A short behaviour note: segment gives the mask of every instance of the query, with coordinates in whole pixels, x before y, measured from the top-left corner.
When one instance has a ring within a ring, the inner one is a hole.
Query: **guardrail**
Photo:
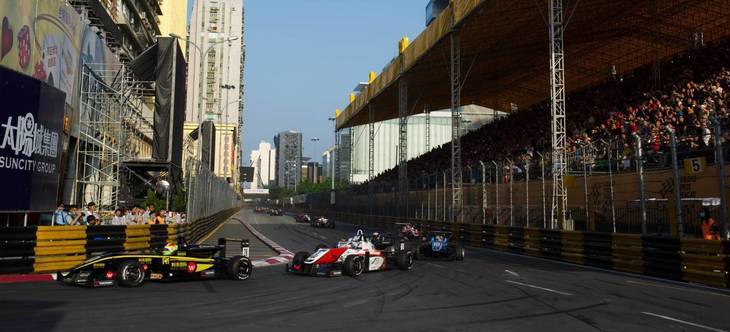
[[[105,252],[134,252],[162,248],[168,243],[176,243],[181,242],[196,243],[239,210],[239,207],[222,211],[212,216],[200,219],[188,224],[111,226],[52,226],[6,227],[0,229],[0,274],[19,273],[45,273],[66,270],[82,262],[92,255]]]
[[[504,225],[455,224],[438,222],[322,211],[312,211],[312,213],[326,215],[331,218],[369,227],[389,231],[397,231],[397,222],[407,222],[419,225],[424,232],[431,230],[449,230],[467,245],[562,261],[608,269],[725,288],[730,288],[730,242],[726,241],[645,236],[633,234],[618,234],[552,230],[533,228],[511,227]]]

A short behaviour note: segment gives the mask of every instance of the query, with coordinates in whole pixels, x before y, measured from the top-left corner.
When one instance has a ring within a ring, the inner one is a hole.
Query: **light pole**
[[[200,136],[198,140],[198,159],[202,161],[202,125],[203,121],[202,110],[202,93],[203,89],[202,87],[204,72],[204,59],[211,50],[216,46],[223,43],[238,40],[240,37],[229,37],[218,41],[210,42],[208,47],[205,51],[193,41],[187,38],[185,38],[174,33],[170,33],[169,36],[188,43],[197,49],[200,61],[200,77],[198,85],[200,97],[198,99],[198,130]],[[193,85],[195,85],[195,78],[193,75]]]
[[[331,205],[335,205],[335,160],[336,156],[335,156],[337,136],[336,123],[336,117],[331,117],[327,119],[333,122],[334,132],[334,147],[330,154],[330,163],[332,164],[331,181]]]
[[[318,174],[317,169],[317,167],[315,167],[311,174],[313,175],[317,174],[317,178],[313,179],[310,179],[312,183],[319,183],[319,178],[320,174]],[[320,140],[320,139],[315,137],[310,139],[311,142],[319,142]]]

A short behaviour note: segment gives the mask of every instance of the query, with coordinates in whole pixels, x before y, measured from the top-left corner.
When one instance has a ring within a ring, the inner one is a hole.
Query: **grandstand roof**
[[[404,75],[408,84],[409,114],[422,113],[426,104],[432,109],[450,108],[449,61],[449,32],[452,26],[460,31],[463,85],[461,98],[462,104],[476,104],[508,112],[512,102],[521,109],[549,98],[548,73],[549,46],[548,41],[548,0],[456,0],[401,53],[383,71],[337,118],[337,128],[343,128],[368,123],[367,104],[375,105],[375,121],[397,118],[398,114],[398,81]],[[607,79],[614,65],[619,76],[652,62],[655,50],[659,59],[668,57],[693,47],[696,33],[701,33],[705,43],[730,36],[730,1],[724,0],[564,0],[564,16],[567,22],[564,42],[566,87],[569,92]]]

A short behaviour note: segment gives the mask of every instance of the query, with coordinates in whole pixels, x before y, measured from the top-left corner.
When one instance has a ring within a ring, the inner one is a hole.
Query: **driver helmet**
[[[167,243],[163,249],[163,255],[168,256],[173,255],[177,252],[178,248],[178,245],[171,243]]]

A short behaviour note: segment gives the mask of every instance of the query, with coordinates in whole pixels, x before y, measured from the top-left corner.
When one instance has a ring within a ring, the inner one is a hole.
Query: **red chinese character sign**
[[[65,96],[64,92],[38,80],[0,66],[0,142],[0,181],[5,189],[0,190],[0,211],[52,211],[56,204],[59,183],[63,140],[63,125]]]

